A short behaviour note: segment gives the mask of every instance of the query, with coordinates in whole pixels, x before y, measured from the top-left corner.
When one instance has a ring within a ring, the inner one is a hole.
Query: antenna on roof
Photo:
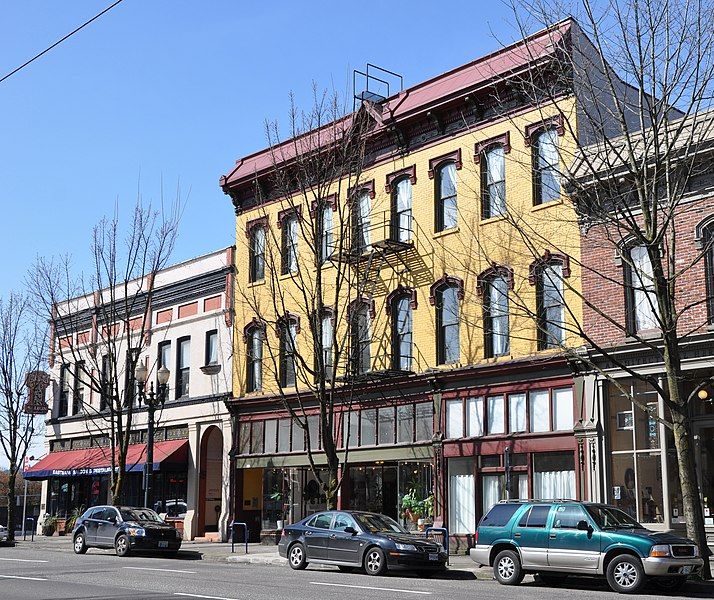
[[[369,63],[367,63],[365,72],[355,69],[353,72],[353,112],[357,107],[357,103],[366,101],[374,103],[381,103],[391,95],[391,90],[390,81],[393,85],[398,79],[399,85],[399,92],[403,91],[403,77],[399,74]],[[358,88],[358,81],[360,85]]]

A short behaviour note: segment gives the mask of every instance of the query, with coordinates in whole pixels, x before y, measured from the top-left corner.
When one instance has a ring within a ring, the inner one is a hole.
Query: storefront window
[[[454,534],[473,534],[476,526],[474,471],[474,460],[469,458],[459,458],[457,459],[449,459],[448,463],[449,483],[449,533]]]
[[[643,523],[662,523],[664,513],[663,500],[661,452],[654,453],[637,453],[637,488],[639,492],[639,509],[638,520]]]
[[[278,452],[283,453],[290,452],[291,430],[291,419],[281,419],[278,423]]]
[[[378,443],[381,445],[394,443],[395,428],[395,411],[393,407],[389,407],[387,408],[380,408],[378,411]]]
[[[509,431],[512,433],[522,432],[526,431],[526,396],[523,392],[518,394],[511,394],[509,397]]]
[[[533,488],[533,495],[535,499],[572,499],[576,497],[574,452],[553,452],[551,453],[538,453],[533,455],[533,469],[534,473]]]
[[[363,446],[368,446],[375,445],[376,441],[376,409],[367,409],[360,412],[360,426],[361,430],[360,445]]]
[[[681,484],[679,474],[679,468],[673,435],[670,430],[666,430],[665,434],[667,453],[667,463],[670,519],[672,523],[685,523],[683,511],[683,500],[681,492]],[[714,465],[710,463],[708,471],[700,471],[704,480],[702,483],[703,496],[706,500],[704,506],[707,507],[708,503],[714,499],[706,493],[707,488],[712,489],[711,482],[714,475],[712,468]],[[702,469],[708,465],[703,461],[700,467]],[[709,521],[708,524],[714,525],[714,522]],[[705,524],[707,517],[705,514]],[[710,509],[710,518],[712,513]]]
[[[431,441],[433,434],[433,406],[431,402],[419,403],[415,405],[416,419],[416,441]]]
[[[277,420],[272,419],[265,421],[264,434],[264,453],[268,454],[272,454],[276,452],[277,432]]]
[[[287,470],[281,469],[264,469],[263,476],[263,500],[262,521],[261,523],[262,529],[278,529],[278,521],[284,521],[286,510],[286,504],[289,504],[290,492],[290,479]]]
[[[609,502],[613,505],[619,508],[634,518],[636,518],[636,501],[634,459],[633,454],[611,454],[611,485]]]
[[[487,406],[488,408],[488,414],[487,418],[488,424],[488,434],[496,434],[505,432],[504,419],[504,400],[503,396],[492,396],[488,398]]]
[[[167,517],[180,519],[184,518],[187,510],[187,473],[181,473],[161,472],[155,474],[154,485],[153,491],[155,500],[153,509],[158,513],[165,513]]]
[[[411,443],[413,439],[414,423],[414,409],[412,404],[398,406],[397,411],[397,443]]]

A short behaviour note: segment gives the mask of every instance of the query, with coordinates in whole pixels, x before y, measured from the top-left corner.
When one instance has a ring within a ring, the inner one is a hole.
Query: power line
[[[122,2],[124,0],[118,0],[90,19],[69,33],[47,48],[7,74],[0,79],[0,83],[1,83],[45,54],[94,21]]]

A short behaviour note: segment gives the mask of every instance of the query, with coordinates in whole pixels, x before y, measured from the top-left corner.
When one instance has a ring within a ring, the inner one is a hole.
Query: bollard
[[[245,554],[248,554],[248,532],[247,523],[234,521],[230,523],[231,531],[231,553],[234,553],[235,535],[236,532],[235,529],[236,526],[242,526],[243,528],[244,539],[245,547]]]

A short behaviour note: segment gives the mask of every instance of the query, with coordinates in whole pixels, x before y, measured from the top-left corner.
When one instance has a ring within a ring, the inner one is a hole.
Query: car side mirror
[[[359,532],[353,527],[349,526],[344,529],[345,533],[348,533],[352,535],[355,535]]]
[[[585,520],[580,520],[577,524],[577,530],[584,531],[590,531],[591,527],[587,521]]]

